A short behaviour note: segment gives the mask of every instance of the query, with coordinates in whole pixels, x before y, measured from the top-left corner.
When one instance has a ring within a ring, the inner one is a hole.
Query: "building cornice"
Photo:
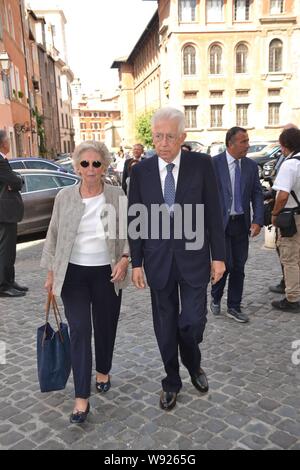
[[[292,16],[286,17],[288,16],[284,16],[280,17],[268,17],[260,18],[259,20],[261,24],[274,24],[274,25],[286,23],[291,23],[296,24],[297,22],[297,18],[296,16]]]

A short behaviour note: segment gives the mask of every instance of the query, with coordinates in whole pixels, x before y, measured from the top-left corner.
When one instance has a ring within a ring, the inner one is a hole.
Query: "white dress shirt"
[[[159,157],[158,159],[159,165],[159,170],[161,182],[162,190],[163,195],[164,195],[164,191],[165,179],[167,175],[167,168],[166,168],[168,164],[166,161]],[[180,152],[177,156],[173,161],[172,163],[175,165],[172,172],[175,182],[175,190],[177,187],[178,177],[181,159],[181,150]]]
[[[230,215],[237,215],[237,213],[235,210],[234,203],[234,199],[235,179],[235,173],[236,163],[235,165],[236,159],[230,155],[228,151],[226,151],[227,162],[229,170],[230,178],[231,182],[232,196],[232,202]],[[241,162],[239,159],[238,162],[241,169]]]

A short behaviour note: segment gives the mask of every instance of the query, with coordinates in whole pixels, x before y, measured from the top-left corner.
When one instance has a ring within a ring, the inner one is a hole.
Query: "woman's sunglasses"
[[[80,162],[81,167],[86,168],[87,168],[90,166],[90,162],[94,168],[100,168],[102,164],[100,161],[95,161],[91,162],[83,160],[83,161]]]

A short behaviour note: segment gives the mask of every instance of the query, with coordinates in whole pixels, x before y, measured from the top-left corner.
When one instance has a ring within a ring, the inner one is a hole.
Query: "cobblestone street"
[[[250,324],[239,324],[225,317],[215,318],[209,313],[204,343],[202,347],[204,369],[207,373],[211,391],[205,396],[200,396],[191,383],[186,369],[181,370],[184,384],[174,410],[169,413],[161,411],[158,404],[163,370],[153,331],[149,291],[139,292],[131,287],[124,295],[115,351],[111,390],[104,396],[93,393],[90,401],[91,411],[85,424],[81,427],[70,425],[68,420],[73,404],[72,378],[63,392],[40,394],[36,371],[36,328],[43,323],[45,297],[43,286],[45,272],[38,267],[44,241],[19,244],[16,269],[18,281],[31,289],[25,299],[0,299],[0,340],[7,343],[7,365],[0,365],[0,449],[172,449],[176,450],[221,449],[300,449],[300,366],[292,363],[292,342],[300,339],[300,315],[277,312],[271,309],[272,294],[268,293],[268,285],[278,282],[280,275],[280,268],[275,251],[263,248],[263,236],[251,242],[250,257],[248,262],[244,300],[245,311],[250,314]],[[223,312],[226,305],[223,300]]]

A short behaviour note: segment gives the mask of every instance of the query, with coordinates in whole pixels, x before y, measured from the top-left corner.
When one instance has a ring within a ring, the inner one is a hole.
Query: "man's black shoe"
[[[7,290],[0,291],[0,297],[21,297],[25,296],[25,292],[22,292],[15,289],[11,287],[9,288],[5,289]]]
[[[11,287],[16,290],[22,292],[28,292],[29,288],[28,290],[28,287],[22,286],[20,285],[16,282],[14,282]]]
[[[177,393],[175,392],[170,392],[162,391],[160,397],[160,408],[166,411],[170,411],[171,410],[175,407],[177,398]]]
[[[198,374],[193,376],[191,376],[191,379],[192,383],[197,390],[201,393],[207,393],[209,389],[208,381],[205,372],[201,369],[200,369]]]
[[[279,301],[273,301],[271,306],[277,310],[294,313],[300,313],[300,302],[290,302],[285,298]]]
[[[271,292],[281,294],[285,294],[285,282],[282,280],[279,284],[274,286],[270,286],[269,289]]]

